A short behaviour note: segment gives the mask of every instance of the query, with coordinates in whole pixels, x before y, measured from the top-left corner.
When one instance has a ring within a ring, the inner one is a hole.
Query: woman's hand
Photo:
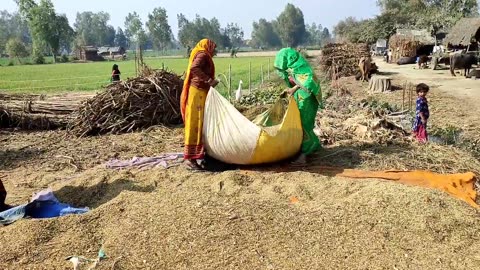
[[[291,96],[292,95],[298,90],[301,88],[297,86],[293,86],[295,87],[285,89],[283,93],[285,93]]]
[[[212,87],[216,87],[219,83],[219,81],[215,79],[209,79],[209,81],[207,83]]]

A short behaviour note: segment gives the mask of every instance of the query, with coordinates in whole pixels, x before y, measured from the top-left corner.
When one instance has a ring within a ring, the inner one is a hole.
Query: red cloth
[[[424,124],[420,124],[418,127],[418,131],[416,132],[414,132],[415,137],[420,143],[424,143],[428,142],[428,134]]]

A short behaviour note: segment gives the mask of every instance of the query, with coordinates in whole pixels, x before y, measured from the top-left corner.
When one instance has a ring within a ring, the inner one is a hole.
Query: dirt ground
[[[440,66],[440,70],[424,69],[419,70],[416,65],[406,65],[386,64],[381,58],[377,58],[375,62],[379,67],[382,72],[391,73],[392,78],[405,79],[413,83],[425,83],[433,87],[441,93],[451,97],[471,102],[478,106],[472,106],[472,109],[480,109],[477,102],[480,102],[480,80],[468,79],[456,73],[456,77],[451,76],[450,71],[448,67]],[[457,73],[461,71],[458,69]]]
[[[64,260],[67,256],[78,255],[94,258],[101,245],[109,258],[94,269],[476,269],[480,263],[480,217],[478,212],[465,203],[439,191],[402,185],[380,180],[352,180],[334,177],[325,171],[324,167],[372,169],[428,169],[438,172],[461,172],[478,170],[480,163],[468,150],[459,147],[438,145],[419,146],[406,139],[388,137],[383,142],[363,141],[351,137],[348,130],[334,138],[306,169],[292,168],[285,164],[253,168],[245,168],[219,172],[193,173],[182,167],[142,170],[130,169],[119,171],[106,169],[104,163],[113,158],[128,159],[137,156],[155,156],[169,152],[182,152],[183,129],[157,127],[146,131],[122,135],[112,135],[79,139],[68,135],[66,131],[32,132],[0,130],[0,176],[8,191],[7,202],[13,204],[26,203],[34,192],[51,186],[59,200],[79,207],[88,206],[92,211],[83,215],[44,220],[22,220],[0,230],[0,269],[72,269],[71,263]],[[469,136],[478,134],[478,114],[472,115],[463,95],[450,95],[448,90],[432,90],[430,100],[432,107],[432,125],[441,127],[455,124]],[[359,100],[370,98],[363,89],[367,86],[350,78],[345,80],[349,94],[333,99],[326,111],[320,114],[328,124],[331,119],[350,119]],[[380,64],[381,71],[396,72],[394,80],[400,86],[403,79],[424,80],[414,71],[396,70],[396,66],[385,68]],[[401,90],[386,94],[375,94],[373,98],[395,104],[401,103]],[[437,83],[434,89],[443,89],[436,79]],[[329,124],[332,131],[339,127]]]

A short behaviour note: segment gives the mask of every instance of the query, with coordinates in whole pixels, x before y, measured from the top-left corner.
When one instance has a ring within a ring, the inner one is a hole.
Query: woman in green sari
[[[284,48],[277,53],[274,65],[280,75],[285,81],[290,89],[284,91],[293,96],[297,103],[300,112],[302,125],[304,134],[300,155],[294,163],[301,164],[306,163],[307,156],[321,149],[320,141],[314,132],[315,120],[318,109],[323,107],[320,85],[310,65],[304,57],[294,49],[290,48]]]

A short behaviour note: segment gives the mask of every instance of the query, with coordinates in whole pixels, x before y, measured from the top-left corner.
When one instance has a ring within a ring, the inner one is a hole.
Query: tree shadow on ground
[[[96,208],[114,199],[124,191],[129,191],[146,193],[150,193],[155,190],[155,186],[141,186],[131,180],[124,179],[121,179],[110,182],[103,180],[95,185],[91,186],[66,186],[57,191],[54,192],[56,197],[62,202],[70,204],[79,207],[83,207]]]
[[[23,149],[22,148],[18,149],[8,150],[10,149],[0,150],[0,170],[7,170],[16,168],[20,166],[20,163],[27,161],[40,156],[46,152],[44,150],[36,149]]]

